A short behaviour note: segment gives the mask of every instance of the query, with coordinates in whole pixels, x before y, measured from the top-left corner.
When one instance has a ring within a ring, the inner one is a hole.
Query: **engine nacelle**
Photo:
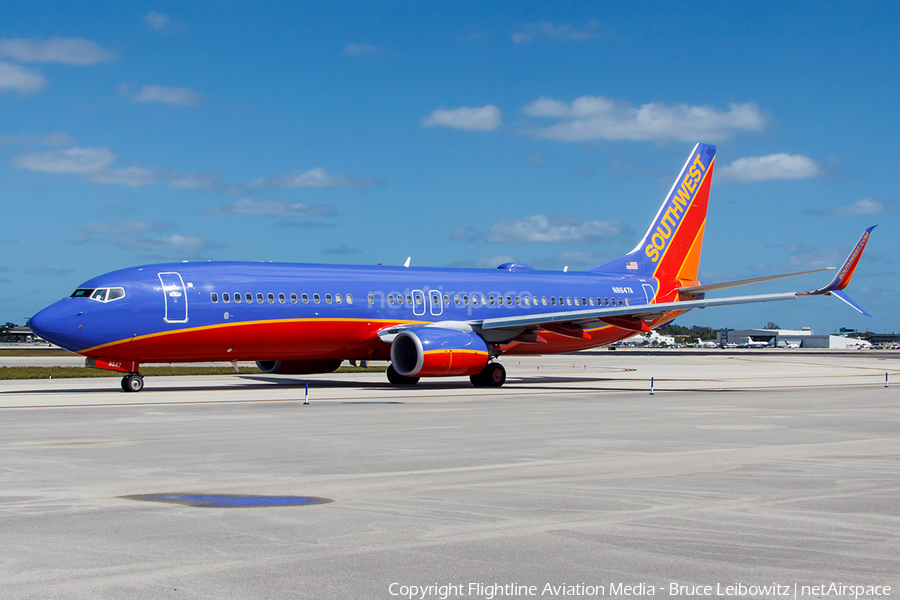
[[[329,373],[335,371],[343,361],[336,359],[329,360],[289,360],[257,361],[256,364],[259,369],[265,373],[298,375],[303,374]]]
[[[467,376],[481,372],[487,364],[490,357],[488,347],[484,340],[474,332],[434,327],[421,327],[399,333],[391,344],[391,359],[393,367],[399,374],[409,377]]]

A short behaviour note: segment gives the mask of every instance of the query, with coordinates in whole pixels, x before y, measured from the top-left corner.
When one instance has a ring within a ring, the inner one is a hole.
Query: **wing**
[[[850,281],[874,226],[866,230],[838,272],[829,284],[816,290],[707,299],[696,297],[704,292],[821,271],[825,269],[703,286],[696,286],[679,289],[680,294],[695,295],[695,299],[664,303],[614,307],[492,318],[472,323],[484,331],[507,329],[513,331],[541,328],[572,337],[584,337],[588,335],[583,329],[590,327],[590,323],[607,324],[637,331],[651,331],[646,321],[652,321],[675,312],[709,307],[791,300],[809,296],[834,295],[863,314],[871,316],[841,292]]]

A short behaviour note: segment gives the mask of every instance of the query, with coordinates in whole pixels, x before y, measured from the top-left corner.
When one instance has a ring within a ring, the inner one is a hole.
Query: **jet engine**
[[[394,369],[403,377],[465,376],[478,374],[484,369],[490,358],[488,347],[484,340],[474,332],[436,327],[421,327],[400,332],[391,344],[391,359]]]
[[[335,371],[340,365],[342,361],[337,359],[332,359],[328,360],[287,360],[257,361],[256,365],[263,373],[298,375],[304,374],[327,373]]]

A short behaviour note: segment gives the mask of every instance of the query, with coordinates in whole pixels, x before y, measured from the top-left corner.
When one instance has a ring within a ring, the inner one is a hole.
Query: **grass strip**
[[[82,367],[0,367],[0,380],[44,379],[53,378],[83,378],[106,377],[122,377],[125,373]],[[179,366],[161,366],[159,367],[141,367],[141,374],[147,376],[224,375],[238,375],[232,367],[201,367]],[[383,366],[365,368],[348,366],[339,368],[336,373],[371,373],[384,372],[387,368]],[[240,367],[240,375],[250,374],[263,375],[257,367]]]

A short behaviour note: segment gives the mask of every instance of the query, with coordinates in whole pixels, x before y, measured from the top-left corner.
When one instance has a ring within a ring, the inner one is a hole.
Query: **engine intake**
[[[297,375],[304,374],[327,373],[335,371],[340,365],[342,361],[337,359],[330,359],[326,360],[289,360],[257,361],[256,365],[263,373]]]
[[[487,345],[483,339],[473,332],[433,327],[421,327],[399,333],[392,343],[391,350],[391,359],[394,369],[403,376],[410,377],[465,376],[476,374],[482,371],[490,358]]]

